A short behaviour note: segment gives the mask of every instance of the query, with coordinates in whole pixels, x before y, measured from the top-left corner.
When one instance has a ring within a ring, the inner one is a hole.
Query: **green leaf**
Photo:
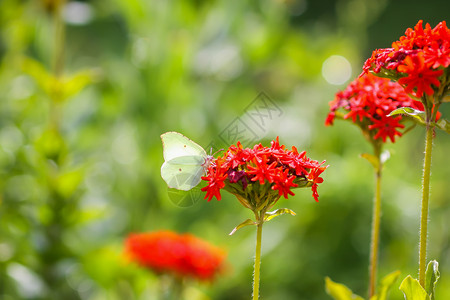
[[[82,181],[83,177],[83,170],[81,169],[75,169],[60,175],[57,179],[57,184],[56,188],[59,194],[65,198],[68,198],[74,194]]]
[[[403,107],[395,110],[391,112],[388,116],[402,115],[407,117],[417,123],[422,124],[420,125],[425,125],[425,118],[426,120],[425,112],[408,107]]]
[[[295,217],[296,213],[290,209],[286,208],[281,208],[271,212],[266,212],[264,216],[264,221],[269,221],[278,216],[284,214],[290,214]]]
[[[359,156],[363,158],[364,158],[371,163],[374,168],[377,169],[378,169],[379,163],[379,159],[374,155],[366,153],[364,153]]]
[[[395,110],[391,112],[388,116],[392,116],[401,114],[408,117],[415,122],[421,125],[426,125],[426,116],[424,111],[417,110],[409,107],[403,107]],[[441,119],[435,123],[432,123],[432,125],[448,133],[450,133],[450,124],[449,120]]]
[[[363,298],[357,295],[353,294],[353,292],[347,287],[345,285],[334,282],[328,277],[325,278],[326,291],[330,296],[336,300],[364,300]]]
[[[93,81],[93,72],[89,70],[83,70],[76,73],[72,76],[63,82],[63,91],[62,100],[69,98],[77,94],[78,93],[85,87]]]
[[[77,94],[87,85],[94,81],[95,73],[91,70],[82,70],[69,77],[64,76],[60,77],[56,77],[47,70],[41,63],[30,58],[24,58],[22,62],[22,69],[33,78],[43,91],[55,101],[63,101]]]
[[[311,187],[314,181],[306,179],[302,177],[296,177],[298,178],[294,179],[293,183],[294,183],[298,185],[294,188],[300,188]]]
[[[413,279],[409,274],[403,281],[400,286],[400,290],[404,293],[405,299],[406,300],[431,300],[427,293],[416,279]]]
[[[425,286],[427,293],[430,297],[431,300],[435,299],[434,294],[435,296],[435,286],[440,277],[440,273],[438,269],[439,263],[435,260],[431,260],[433,261],[430,261],[427,267],[425,278]]]
[[[441,119],[434,124],[437,128],[438,128],[448,133],[450,133],[450,122],[444,119]]]
[[[27,57],[25,57],[22,61],[22,67],[23,71],[32,77],[40,87],[43,90],[47,93],[48,93],[50,88],[51,82],[53,78],[51,77],[53,77],[41,63],[37,61]]]
[[[385,276],[381,281],[379,285],[378,292],[378,293],[370,298],[370,300],[387,300],[388,293],[393,284],[395,283],[400,275],[401,271],[395,271]]]
[[[235,232],[243,227],[251,225],[257,225],[257,223],[250,219],[248,219],[246,220],[237,226],[231,231],[229,235],[233,235]]]
[[[52,129],[48,129],[43,132],[40,137],[36,140],[35,145],[37,150],[45,157],[49,159],[53,160],[57,162],[61,162],[67,153],[67,146],[60,132],[56,130]]]

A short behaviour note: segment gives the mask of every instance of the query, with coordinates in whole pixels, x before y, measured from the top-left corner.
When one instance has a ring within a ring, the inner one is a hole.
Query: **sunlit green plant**
[[[31,229],[29,233],[35,240],[31,242],[34,259],[31,263],[24,264],[24,269],[39,274],[38,287],[35,292],[40,297],[47,299],[57,299],[66,298],[75,299],[79,297],[77,293],[69,284],[63,275],[68,261],[76,261],[77,255],[74,250],[68,245],[66,240],[68,233],[72,231],[80,218],[79,205],[80,188],[84,175],[83,166],[74,164],[71,158],[69,147],[62,128],[64,123],[63,108],[69,99],[77,94],[93,80],[95,74],[88,70],[79,72],[74,75],[66,75],[65,70],[65,59],[66,27],[63,17],[63,10],[67,1],[49,1],[48,14],[50,27],[46,34],[51,37],[51,61],[48,66],[40,61],[41,57],[20,55],[17,60],[20,64],[22,72],[35,82],[39,92],[35,93],[45,97],[35,97],[42,101],[31,109],[43,112],[42,123],[33,124],[35,129],[32,133],[24,132],[29,144],[21,150],[22,157],[17,157],[22,161],[16,168],[26,172],[24,176],[30,176],[39,186],[40,194],[35,202],[29,203],[33,208],[33,213],[22,217],[24,222],[28,223]],[[24,186],[20,189],[32,189],[32,186]],[[49,110],[40,110],[41,106]],[[14,202],[7,198],[8,203]]]

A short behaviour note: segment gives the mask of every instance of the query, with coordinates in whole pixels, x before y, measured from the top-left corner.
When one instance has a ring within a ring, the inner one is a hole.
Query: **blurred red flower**
[[[251,148],[243,148],[240,142],[230,147],[222,156],[215,159],[208,168],[206,176],[201,178],[209,183],[201,190],[206,192],[205,198],[209,201],[214,197],[221,199],[220,189],[225,189],[238,197],[242,204],[251,209],[257,208],[260,204],[264,204],[269,208],[282,196],[288,199],[288,195],[294,195],[292,189],[298,187],[312,187],[314,192],[314,199],[318,202],[317,185],[324,180],[318,176],[329,166],[323,166],[324,162],[320,162],[306,158],[306,152],[299,153],[295,147],[290,150],[285,149],[285,145],[280,145],[278,137],[271,143],[271,147],[264,147],[260,143]]]
[[[423,110],[423,104],[419,101],[414,100],[410,98],[399,84],[388,79],[374,76],[369,73],[358,78],[348,85],[346,89],[337,93],[334,100],[330,102],[330,111],[325,122],[326,125],[332,125],[336,116],[337,111],[341,108],[345,112],[343,119],[350,119],[361,127],[364,132],[369,134],[369,138],[374,140],[381,139],[385,143],[388,137],[392,142],[395,142],[395,136],[400,136],[403,134],[398,130],[405,127],[401,122],[402,116],[389,117],[388,114],[394,110],[401,107],[410,107],[419,110]]]
[[[382,73],[383,76],[396,80],[406,88],[407,92],[412,94],[417,97],[422,97],[424,92],[428,95],[434,94],[439,86],[443,83],[449,86],[450,82],[446,78],[444,70],[450,65],[450,30],[447,26],[445,21],[440,22],[434,29],[427,23],[423,29],[423,22],[421,19],[413,29],[409,28],[406,31],[404,36],[400,37],[399,41],[393,42],[392,47],[373,51],[372,55],[365,63],[363,69],[363,74],[372,71],[376,73]]]
[[[157,231],[146,233],[133,233],[128,236],[125,242],[125,251],[128,258],[132,261],[143,267],[147,268],[157,273],[168,273],[176,276],[193,278],[204,281],[211,281],[224,269],[225,253],[224,251],[190,234],[180,234],[170,231]]]

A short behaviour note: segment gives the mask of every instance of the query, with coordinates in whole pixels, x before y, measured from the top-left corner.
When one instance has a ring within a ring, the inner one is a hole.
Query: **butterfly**
[[[164,162],[161,168],[161,176],[170,188],[186,191],[190,190],[199,184],[201,180],[201,176],[205,174],[207,169],[213,160],[213,156],[207,154],[205,150],[196,143],[185,136],[177,132],[168,132],[161,135],[163,150]]]

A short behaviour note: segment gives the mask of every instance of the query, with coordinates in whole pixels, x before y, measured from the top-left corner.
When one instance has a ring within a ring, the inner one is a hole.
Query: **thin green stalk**
[[[377,270],[378,259],[380,230],[381,208],[381,181],[382,163],[380,158],[381,152],[379,148],[375,147],[375,155],[378,161],[378,165],[375,171],[375,193],[373,205],[372,227],[371,234],[370,254],[369,273],[369,300],[375,293]]]
[[[53,58],[52,65],[53,73],[57,78],[61,76],[63,71],[64,65],[64,56],[65,48],[64,50],[65,38],[65,26],[62,14],[62,10],[65,4],[66,0],[62,0],[56,5],[53,17],[54,19],[54,28],[55,36],[53,48],[53,54],[52,52]]]
[[[161,300],[178,300],[182,299],[183,289],[183,279],[169,274],[164,274],[160,276],[160,280],[159,295],[158,299]]]
[[[59,81],[63,74],[64,67],[65,45],[65,26],[63,18],[62,13],[66,0],[61,0],[57,4],[53,13],[54,33],[54,37],[52,57],[52,72],[54,77]],[[61,116],[60,108],[60,104],[62,95],[59,84],[57,81],[58,86],[54,86],[53,90],[49,95],[51,99],[50,116],[51,127],[58,132],[60,129],[60,114]]]
[[[256,221],[258,222],[257,226],[256,247],[255,254],[254,273],[253,284],[253,300],[258,300],[259,298],[260,273],[261,255],[261,246],[262,234],[263,218],[260,219]]]
[[[52,213],[48,222],[43,227],[44,234],[48,245],[41,254],[43,278],[48,287],[60,286],[58,289],[49,289],[48,298],[53,299],[61,299],[65,297],[75,297],[76,292],[67,285],[63,281],[56,271],[60,263],[66,259],[74,257],[72,253],[63,242],[62,236],[70,225],[64,216],[71,213],[73,200],[70,205],[58,190],[58,181],[60,161],[59,156],[61,152],[59,149],[54,160],[57,165],[47,164],[48,179],[48,191],[49,197],[46,205],[51,209]],[[59,80],[63,72],[64,67],[63,62],[65,38],[65,26],[62,14],[62,10],[65,4],[66,0],[56,1],[52,14],[54,32],[53,30],[52,66],[52,73],[53,77]],[[48,95],[50,99],[49,124],[50,130],[59,136],[60,132],[60,104],[58,103],[62,94],[58,87],[55,83]]]
[[[425,144],[425,154],[423,171],[422,184],[422,202],[421,206],[420,227],[420,233],[419,256],[419,282],[423,288],[425,286],[426,257],[427,247],[427,236],[428,214],[430,186],[431,160],[432,156],[433,128],[429,125],[429,121],[427,117],[426,137]]]

